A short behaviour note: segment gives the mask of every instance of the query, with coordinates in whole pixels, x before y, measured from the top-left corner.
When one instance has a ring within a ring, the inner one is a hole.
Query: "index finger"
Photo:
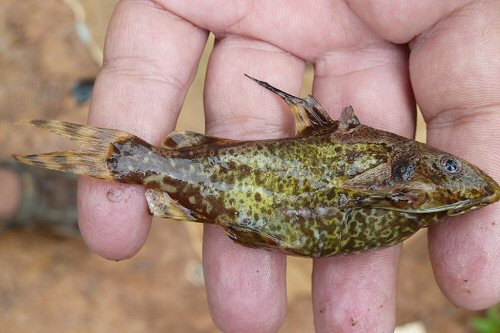
[[[198,62],[206,42],[207,32],[189,23],[159,6],[152,1],[129,0],[120,2],[115,11],[108,29],[104,57],[104,63],[96,82],[90,110],[89,123],[96,126],[126,130],[153,144],[158,143],[165,134],[173,130],[187,90],[196,73]],[[94,179],[82,178],[79,183],[79,222],[83,238],[92,250],[106,258],[121,259],[132,256],[143,246],[150,226],[151,218],[147,211],[143,187],[101,182]]]

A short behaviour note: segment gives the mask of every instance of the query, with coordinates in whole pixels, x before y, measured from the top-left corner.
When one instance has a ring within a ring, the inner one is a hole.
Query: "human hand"
[[[209,134],[238,139],[276,138],[289,135],[293,117],[280,100],[243,77],[243,72],[264,80],[291,93],[299,94],[306,61],[315,63],[314,95],[335,119],[343,106],[353,105],[362,123],[407,136],[414,135],[415,97],[428,122],[428,143],[470,160],[498,180],[500,171],[497,167],[500,151],[500,113],[496,112],[500,101],[500,94],[495,84],[500,76],[499,3],[482,1],[433,2],[351,1],[235,1],[218,3],[199,1],[150,1],[128,0],[119,4],[109,27],[103,68],[96,82],[89,121],[93,125],[126,130],[156,144],[173,129],[187,90],[194,76],[209,30],[215,33],[217,39],[207,70],[205,101],[206,129]],[[207,226],[204,239],[204,269],[209,303],[214,321],[225,332],[275,332],[284,320],[286,311],[285,256],[279,253],[241,247],[228,239],[221,228]],[[313,276],[314,317],[317,331],[392,332],[395,320],[395,294],[400,245],[359,255],[314,260]],[[500,214],[497,204],[432,227],[429,236],[432,263],[440,286],[451,301],[460,306],[477,310],[500,300],[500,226],[494,216]],[[106,258],[121,259],[134,255],[144,243],[151,223],[142,187],[105,183],[91,179],[81,179],[79,189],[79,217],[83,236],[90,248]]]

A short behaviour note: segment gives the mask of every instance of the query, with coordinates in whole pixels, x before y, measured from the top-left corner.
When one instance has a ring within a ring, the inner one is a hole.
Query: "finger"
[[[352,105],[361,122],[372,127],[388,130],[409,137],[413,137],[415,122],[415,107],[408,76],[407,50],[403,47],[390,44],[373,35],[367,34],[353,47],[335,48],[315,61],[314,94],[334,118],[338,118],[342,107]],[[358,255],[342,256],[315,260],[313,274],[313,297],[315,326],[318,332],[347,331],[372,332],[390,332],[394,330],[397,275],[400,245],[389,248]],[[354,24],[347,29],[357,29]]]
[[[468,0],[443,1],[426,0],[414,1],[403,1],[381,0],[377,1],[353,0],[346,0],[349,6],[363,22],[373,31],[386,40],[396,43],[407,43],[415,37],[434,25],[439,19],[451,13],[458,8],[462,7],[468,3]]]
[[[356,255],[340,256],[314,260],[313,279],[313,305],[315,326],[317,332],[393,332],[395,324],[395,303],[397,284],[397,276],[400,246],[396,246],[385,249]]]
[[[104,64],[96,83],[89,116],[89,123],[96,126],[121,129],[132,133],[152,143],[158,143],[162,136],[173,129],[186,92],[195,74],[198,62],[206,40],[206,33],[149,1],[121,1],[115,11],[109,27],[106,43]],[[79,221],[83,237],[91,249],[104,257],[118,259],[129,257],[136,253],[144,243],[149,229],[151,218],[148,214],[144,198],[144,192],[141,187],[108,183],[84,178],[79,181]]]
[[[430,144],[460,156],[477,165],[496,180],[500,181],[500,131],[500,93],[498,89],[498,79],[500,75],[500,64],[497,59],[500,49],[500,26],[498,22],[500,2],[485,2],[477,1],[444,18],[425,34],[415,41],[411,57],[411,74],[416,97],[428,122],[428,140]],[[462,216],[453,218],[430,229],[429,238],[430,255],[438,284],[451,301],[457,305],[471,309],[485,308],[500,301],[500,220],[500,206],[496,204]]]
[[[217,42],[210,59],[206,80],[205,103],[207,130],[210,134],[237,139],[250,140],[260,138],[273,138],[287,136],[292,126],[292,116],[281,100],[252,81],[244,77],[244,73],[266,80],[292,93],[299,93],[304,69],[304,62],[289,54],[273,46],[259,41],[228,37]],[[284,254],[258,249],[250,249],[234,243],[224,233],[219,227],[207,227],[205,231],[204,244],[204,269],[209,303],[214,321],[224,332],[275,332],[282,324],[286,310],[286,293],[285,280],[286,259]]]
[[[328,52],[333,43],[342,43],[347,38],[355,40],[365,33],[366,27],[359,26],[355,29],[350,29],[344,14],[348,9],[343,1],[320,0],[312,1],[294,1],[286,0],[264,1],[251,0],[237,1],[208,1],[202,0],[180,1],[157,0],[162,5],[181,16],[185,17],[198,26],[204,27],[218,35],[234,35],[241,36],[246,38],[265,41],[310,62],[320,54]]]

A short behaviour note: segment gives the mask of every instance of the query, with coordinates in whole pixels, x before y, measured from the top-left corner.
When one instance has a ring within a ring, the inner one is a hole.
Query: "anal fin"
[[[190,210],[186,208],[181,205],[176,201],[169,196],[167,192],[151,189],[147,189],[145,194],[150,212],[154,216],[176,220],[185,221],[197,221]]]

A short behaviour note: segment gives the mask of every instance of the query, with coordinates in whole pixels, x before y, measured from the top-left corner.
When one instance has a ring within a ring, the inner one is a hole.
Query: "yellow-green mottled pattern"
[[[110,180],[144,185],[150,211],[157,216],[221,225],[232,239],[247,246],[276,248],[291,254],[315,257],[357,252],[394,245],[409,237],[420,228],[428,226],[449,215],[457,215],[495,202],[500,199],[500,187],[494,180],[475,166],[462,159],[426,145],[391,133],[371,128],[360,124],[351,107],[344,108],[339,121],[334,121],[312,96],[302,99],[290,95],[264,82],[252,79],[282,98],[290,107],[296,121],[297,136],[293,138],[246,142],[233,141],[190,132],[169,134],[159,148],[125,132],[55,121],[30,121],[26,123],[69,137],[82,147],[81,151],[61,152],[14,157],[25,163]]]
[[[386,162],[393,148],[383,143],[337,143],[332,140],[330,133],[311,137],[266,141],[187,149],[174,153],[165,162],[163,171],[150,176],[144,185],[164,190],[184,207],[188,208],[202,221],[212,221],[225,227],[231,238],[248,246],[266,246],[277,247],[289,253],[308,256],[324,256],[365,250],[369,248],[392,245],[406,238],[420,228],[419,220],[415,215],[398,213],[380,209],[340,209],[341,203],[355,200],[359,192],[340,189],[342,182]]]
[[[166,192],[173,201],[165,203],[161,216],[175,218],[167,209],[177,204],[188,220],[221,225],[232,239],[247,246],[277,248],[287,253],[315,257],[357,252],[394,245],[409,237],[420,228],[437,222],[460,203],[465,210],[483,205],[483,198],[491,198],[496,189],[491,187],[492,180],[478,169],[464,161],[460,161],[463,175],[446,175],[440,161],[444,158],[457,158],[433,148],[399,136],[360,125],[353,129],[343,130],[335,123],[311,134],[293,138],[248,142],[230,141],[190,134],[175,134],[175,144],[166,148],[156,148],[134,138],[115,143],[107,162],[109,167],[115,174],[114,178],[127,183],[143,183],[147,188]]]

